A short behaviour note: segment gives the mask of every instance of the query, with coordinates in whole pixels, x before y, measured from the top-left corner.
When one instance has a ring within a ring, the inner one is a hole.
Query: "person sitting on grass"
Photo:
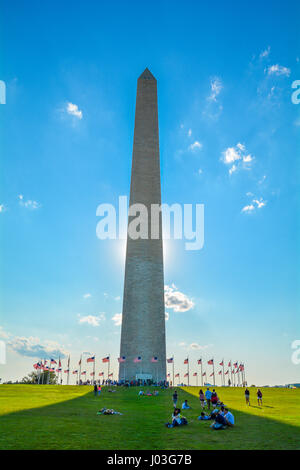
[[[191,409],[191,408],[188,404],[187,400],[186,399],[182,405],[182,409]]]
[[[224,416],[226,423],[226,425],[230,427],[234,426],[234,421],[235,423],[234,416],[228,409],[229,408],[225,408],[224,412]]]
[[[140,390],[138,394],[140,396],[144,395],[144,391],[142,390]]]
[[[227,426],[226,423],[225,417],[221,415],[219,411],[216,411],[218,412],[214,414],[214,422],[210,427],[215,430],[226,429]]]
[[[205,415],[204,411],[203,413],[202,411],[201,414],[198,418],[198,420],[210,420],[213,418],[209,415]]]
[[[182,411],[178,408],[175,408],[173,413],[172,416],[172,423],[166,423],[166,427],[171,428],[188,424],[188,423],[185,417],[181,416],[180,411]]]

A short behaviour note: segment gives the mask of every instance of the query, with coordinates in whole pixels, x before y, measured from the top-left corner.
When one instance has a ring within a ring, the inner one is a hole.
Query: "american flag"
[[[55,370],[57,371],[55,372],[59,373],[63,370],[60,368],[59,368]]]
[[[198,365],[201,365],[202,363],[202,359],[199,359],[198,361]]]
[[[107,357],[103,358],[102,361],[104,363],[105,363],[109,362],[110,358],[108,355]]]
[[[36,363],[32,366],[36,369],[40,369],[41,367],[40,363]]]
[[[173,358],[168,358],[167,361],[167,363],[173,363],[174,362],[174,358],[172,357]]]
[[[155,356],[154,355],[151,359],[152,364],[153,363],[157,363],[158,362],[158,358]]]
[[[95,356],[94,356],[87,358],[87,363],[94,362],[95,362]]]
[[[65,369],[67,370],[64,370],[64,373],[69,373],[69,369]]]
[[[222,373],[222,371],[219,371],[218,374],[221,375]]]
[[[181,375],[178,373],[174,375],[176,376],[174,377],[179,377]]]
[[[237,362],[232,365],[236,368],[238,367],[238,362]]]
[[[169,374],[168,372],[167,377],[170,377],[170,373]]]
[[[78,370],[74,370],[73,373],[73,374],[77,374],[78,372]]]
[[[81,371],[81,375],[85,375],[86,373],[86,371],[83,371],[82,373]]]
[[[137,356],[139,357],[134,358],[133,362],[136,363],[142,362],[140,361],[142,360],[141,356]]]
[[[225,365],[224,364],[224,361],[223,360],[218,364],[221,366]]]
[[[82,358],[80,358],[78,365],[81,365]]]
[[[184,377],[188,377],[189,375],[190,374],[186,373],[185,372]]]
[[[209,365],[213,365],[214,361],[213,359],[209,360],[208,363]]]
[[[202,376],[206,376],[206,372],[205,371],[202,375]]]
[[[57,364],[57,362],[53,359],[51,359],[50,362],[50,364]]]
[[[118,358],[118,362],[120,363],[124,363],[126,361],[126,357],[124,356],[122,356]]]
[[[214,374],[214,373],[213,371],[210,375],[211,378]]]
[[[110,373],[109,376],[113,376],[113,373]]]
[[[49,370],[49,366],[44,366],[43,368],[44,372],[45,370],[48,371]]]
[[[99,376],[103,376],[104,374],[104,372],[100,372],[99,375]]]
[[[197,376],[197,372],[196,371],[193,375],[193,376]]]
[[[184,364],[188,364],[189,363],[189,359],[187,357],[184,361]]]
[[[244,365],[242,364],[241,363],[239,367],[240,371],[244,371]]]
[[[55,368],[50,368],[49,371],[51,372],[55,372]]]
[[[229,361],[228,366],[229,367],[231,367],[231,361]]]
[[[62,367],[61,361],[59,357],[59,362],[58,367],[61,368],[61,365]]]
[[[91,372],[90,375],[93,376],[96,374],[93,372]]]
[[[227,370],[225,373],[225,375],[228,375],[229,371]]]

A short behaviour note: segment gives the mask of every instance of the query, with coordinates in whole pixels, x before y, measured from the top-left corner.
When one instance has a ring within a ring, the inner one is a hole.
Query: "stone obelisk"
[[[159,148],[158,114],[157,95],[157,81],[147,68],[138,79],[137,88],[134,135],[132,162],[130,197],[130,207],[135,204],[142,204],[147,208],[149,216],[148,229],[148,239],[140,238],[134,239],[127,235],[127,243],[123,303],[120,358],[125,357],[125,362],[120,363],[119,380],[134,380],[138,378],[150,378],[154,381],[166,380],[166,353],[165,330],[163,252],[161,213],[159,217],[159,227],[156,237],[151,239],[151,205],[161,203],[160,163]],[[128,224],[135,218],[129,215]],[[141,362],[133,362],[137,358],[141,358]]]

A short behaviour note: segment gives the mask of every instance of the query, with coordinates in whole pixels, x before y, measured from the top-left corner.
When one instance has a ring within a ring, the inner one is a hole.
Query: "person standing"
[[[205,393],[205,397],[207,402],[208,410],[210,410],[210,405],[211,401],[212,393],[209,389],[208,387]]]
[[[97,385],[95,381],[94,386],[94,395],[96,398],[97,394]]]
[[[177,392],[175,389],[173,396],[172,396],[174,408],[176,408],[178,397]]]
[[[250,405],[250,390],[249,392],[248,388],[246,388],[245,393],[246,406],[247,405],[251,406]]]
[[[202,390],[202,388],[199,392],[199,398],[202,409],[204,408],[205,396]]]
[[[260,389],[257,390],[257,395],[258,405],[261,405],[262,407],[262,393]]]

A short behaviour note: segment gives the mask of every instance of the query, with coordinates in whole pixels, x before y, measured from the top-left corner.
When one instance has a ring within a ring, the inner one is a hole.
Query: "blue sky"
[[[119,314],[122,310],[124,267],[124,241],[99,241],[96,236],[96,207],[103,202],[117,204],[118,197],[129,193],[136,87],[138,77],[147,66],[158,80],[159,121],[163,202],[205,204],[205,245],[199,252],[185,251],[183,241],[168,242],[165,248],[165,282],[168,294],[167,351],[176,358],[175,371],[184,372],[183,360],[189,354],[192,371],[197,370],[196,361],[198,357],[244,361],[248,383],[286,383],[299,381],[299,366],[291,362],[291,343],[300,337],[299,318],[299,159],[300,106],[291,103],[292,81],[300,79],[299,60],[299,6],[296,1],[280,2],[159,2],[112,2],[76,1],[71,3],[54,1],[0,1],[2,14],[0,21],[0,79],[6,82],[6,105],[0,105],[1,133],[0,221],[1,229],[1,267],[0,334],[7,345],[7,365],[0,365],[1,379],[18,378],[30,371],[39,351],[71,353],[72,369],[83,351],[96,354],[97,361],[108,354],[112,355],[112,369],[116,372],[120,337]]]

